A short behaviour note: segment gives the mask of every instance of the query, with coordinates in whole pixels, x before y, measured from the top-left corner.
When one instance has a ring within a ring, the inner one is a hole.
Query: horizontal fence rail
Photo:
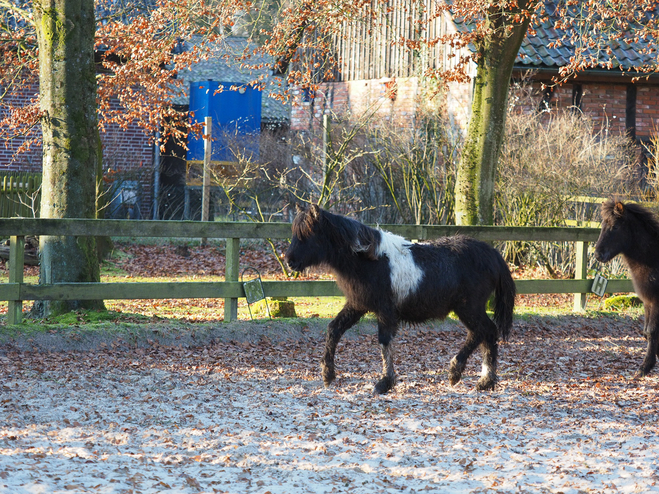
[[[0,284],[0,300],[9,301],[8,323],[13,324],[22,321],[22,302],[30,300],[85,300],[211,298],[225,298],[225,321],[237,318],[237,299],[246,297],[242,284],[239,280],[239,239],[290,239],[291,227],[290,223],[263,223],[114,220],[0,218],[0,235],[10,240],[9,282]],[[226,239],[226,269],[224,282],[87,283],[29,284],[23,282],[24,237],[28,235],[79,236],[202,238]],[[463,234],[485,241],[530,241],[575,242],[577,258],[575,280],[516,280],[517,292],[523,294],[573,293],[575,311],[585,308],[586,294],[591,293],[592,280],[587,280],[587,244],[597,240],[600,231],[596,228],[540,227],[511,227],[477,226],[469,227],[422,225],[379,225],[383,229],[412,240],[427,240],[448,235]],[[342,294],[333,281],[263,281],[265,297],[336,296]],[[630,280],[610,280],[607,286],[606,293],[630,292],[634,290]]]

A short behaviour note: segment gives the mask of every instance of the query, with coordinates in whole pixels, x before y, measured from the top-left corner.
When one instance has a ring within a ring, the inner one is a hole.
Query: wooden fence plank
[[[0,300],[73,300],[96,299],[112,300],[131,299],[222,298],[241,298],[245,296],[242,283],[238,281],[232,282],[159,282],[137,283],[66,283],[47,285],[8,283],[0,284]],[[334,281],[326,281],[263,281],[264,294],[268,297],[283,296],[300,297],[342,296]],[[515,280],[518,294],[555,293],[563,293],[568,294],[578,292],[589,293],[593,280]],[[632,280],[609,280],[606,293],[624,293],[633,291]]]
[[[587,279],[588,259],[588,242],[576,242],[576,252],[575,275],[575,279]],[[587,298],[586,293],[575,293],[573,301],[573,310],[578,312],[584,310],[586,306],[586,302]]]
[[[19,322],[21,313],[15,308],[25,300],[155,299],[206,298],[225,298],[230,317],[237,317],[237,299],[245,296],[242,285],[238,279],[240,238],[289,238],[291,225],[287,223],[227,223],[179,221],[162,221],[0,218],[0,235],[12,236],[11,258],[21,267],[20,248],[23,235],[54,235],[150,237],[227,238],[227,269],[225,282],[96,283],[67,283],[51,285],[22,284],[22,272],[10,270],[9,283],[0,283],[0,300],[10,301],[10,314],[7,321]],[[535,241],[560,241],[591,242],[597,239],[599,228],[473,227],[400,225],[384,225],[385,229],[409,238],[426,239],[458,233],[463,233],[488,241],[516,240]],[[341,296],[334,281],[263,281],[264,291],[267,297],[282,296],[296,297],[311,296]],[[572,293],[585,294],[590,292],[592,279],[570,280],[516,280],[516,286],[519,294],[544,293]],[[620,293],[633,291],[631,280],[609,280],[606,293]],[[585,247],[581,255],[585,257]]]
[[[226,241],[225,262],[225,278],[227,282],[234,282],[239,280],[239,262],[240,240],[239,238],[231,238]],[[225,298],[224,313],[224,320],[229,322],[237,319],[237,298],[233,297]]]
[[[0,218],[0,235],[58,235],[131,237],[214,238],[291,238],[291,224],[278,222],[266,223],[217,222],[140,220],[52,219],[29,218]],[[463,234],[485,241],[546,241],[563,242],[574,241],[593,242],[597,240],[599,233],[598,228],[542,227],[514,227],[480,226],[465,227],[453,226],[397,225],[381,225],[381,228],[406,238],[424,240],[448,235]]]

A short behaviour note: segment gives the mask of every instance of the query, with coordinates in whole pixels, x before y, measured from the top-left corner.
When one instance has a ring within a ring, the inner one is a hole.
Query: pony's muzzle
[[[594,254],[596,259],[600,262],[603,263],[608,263],[614,256],[611,255],[610,252],[606,251],[603,252],[596,250]]]
[[[285,258],[286,263],[291,270],[298,272],[302,272],[304,268],[302,266],[300,262],[299,262],[291,256],[287,255],[286,253]]]

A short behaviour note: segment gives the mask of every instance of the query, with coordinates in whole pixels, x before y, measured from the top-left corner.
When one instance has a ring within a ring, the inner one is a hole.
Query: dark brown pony
[[[300,271],[312,266],[325,266],[331,271],[346,299],[345,306],[328,325],[324,355],[321,363],[324,383],[327,387],[335,378],[334,358],[337,345],[342,335],[368,312],[374,313],[378,323],[378,340],[381,346],[384,373],[374,388],[376,394],[386,393],[394,386],[393,343],[400,321],[421,322],[430,319],[443,319],[453,310],[467,329],[467,340],[450,364],[449,380],[452,385],[460,380],[469,356],[480,346],[483,354],[483,371],[477,385],[478,390],[491,390],[495,387],[498,346],[498,339],[506,338],[511,328],[515,295],[515,285],[507,265],[499,253],[488,244],[463,236],[445,237],[431,242],[413,243],[385,231],[368,227],[354,220],[327,212],[314,205],[299,211],[293,223],[291,243],[285,258],[292,269]],[[494,321],[486,313],[487,302],[494,291]]]
[[[640,377],[647,375],[654,366],[659,348],[659,222],[652,212],[638,204],[621,202],[617,200],[608,200],[602,204],[601,212],[602,222],[600,235],[595,248],[595,256],[601,262],[606,263],[621,253],[628,268],[637,295],[643,301],[645,313],[644,334],[647,341],[647,349],[645,357],[636,375]]]

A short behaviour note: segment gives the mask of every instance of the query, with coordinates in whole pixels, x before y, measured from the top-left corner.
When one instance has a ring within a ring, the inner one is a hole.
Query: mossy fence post
[[[225,281],[237,282],[239,278],[239,267],[240,239],[238,238],[226,238],[225,265]],[[238,298],[225,298],[224,303],[224,320],[228,322],[237,320]]]

